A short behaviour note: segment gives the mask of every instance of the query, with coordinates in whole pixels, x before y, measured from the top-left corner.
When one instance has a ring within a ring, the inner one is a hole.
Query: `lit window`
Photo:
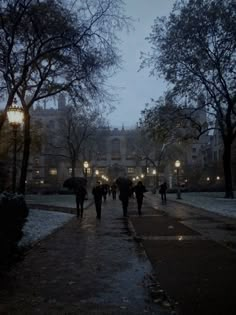
[[[49,170],[49,174],[54,176],[57,175],[57,169],[56,168],[52,168]]]
[[[68,174],[71,175],[72,173],[72,168],[69,168],[68,170]]]
[[[87,174],[89,174],[90,176],[91,172],[91,168],[88,167],[87,170]]]
[[[35,170],[35,174],[39,175],[38,174],[41,172],[39,170]]]
[[[130,167],[128,167],[127,171],[130,175],[130,173],[134,173],[134,168]]]

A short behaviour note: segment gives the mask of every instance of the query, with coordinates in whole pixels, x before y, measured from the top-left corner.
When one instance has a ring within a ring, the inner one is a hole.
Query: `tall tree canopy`
[[[25,115],[24,134],[24,147],[20,183],[21,191],[24,191],[24,186],[29,156],[30,140],[30,115],[29,111],[35,101],[50,97],[62,91],[66,91],[71,94],[77,102],[94,99],[100,96],[100,101],[104,96],[104,84],[106,79],[118,65],[120,60],[117,45],[117,32],[127,25],[128,21],[124,14],[122,0],[82,0],[73,2],[60,0],[7,0],[0,3],[0,92],[7,97],[4,114],[12,103],[14,96],[17,95],[23,107]],[[3,125],[6,115],[2,114],[0,122],[0,129]]]
[[[147,40],[152,44],[150,55],[143,55],[143,61],[142,66],[150,66],[153,75],[163,75],[166,80],[172,84],[174,93],[179,96],[187,95],[191,101],[190,105],[194,107],[197,103],[197,99],[200,94],[204,95],[205,101],[200,109],[207,111],[209,115],[214,115],[217,127],[220,131],[224,147],[223,160],[225,179],[225,185],[226,197],[233,197],[233,193],[231,167],[231,146],[236,137],[236,25],[236,2],[232,0],[225,1],[221,0],[177,0],[171,13],[167,18],[156,18],[151,33]],[[201,128],[199,135],[210,130],[208,125],[207,128]]]

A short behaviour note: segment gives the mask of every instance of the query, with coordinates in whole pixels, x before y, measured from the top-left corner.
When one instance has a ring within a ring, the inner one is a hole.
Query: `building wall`
[[[120,176],[127,176],[131,179],[136,178],[138,175],[141,180],[141,175],[145,175],[144,181],[146,185],[151,186],[156,184],[156,175],[152,173],[154,170],[153,166],[146,161],[137,159],[135,152],[135,134],[134,130],[126,130],[122,127],[121,129],[116,128],[112,129],[107,129],[105,138],[100,146],[99,151],[91,155],[89,161],[88,178],[91,183],[96,179],[95,171],[99,170],[99,179],[102,175],[106,175],[110,180],[114,180]],[[43,142],[41,151],[33,154],[31,156],[28,178],[27,179],[29,187],[33,185],[40,189],[50,187],[56,190],[61,190],[64,180],[70,176],[70,165],[69,161],[62,157],[47,155],[50,151],[50,147]],[[50,138],[50,134],[55,135],[55,130],[60,130],[60,118],[63,114],[63,110],[66,108],[65,99],[61,97],[58,103],[58,109],[53,108],[47,109],[46,106],[33,109],[31,113],[32,121],[42,122],[42,132],[46,133]],[[182,158],[183,163],[194,166],[205,163],[204,156],[205,152],[204,149],[209,139],[204,136],[201,140],[191,143],[184,147],[184,155]],[[174,161],[170,161],[158,176],[160,181],[166,180],[170,187],[175,183]],[[76,176],[83,176],[83,168],[82,163],[76,167]]]

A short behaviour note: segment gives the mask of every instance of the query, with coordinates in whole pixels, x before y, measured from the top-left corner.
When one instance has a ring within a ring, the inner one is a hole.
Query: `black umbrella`
[[[67,179],[66,179],[63,184],[63,187],[70,189],[76,189],[81,186],[86,186],[87,182],[87,179],[83,177],[71,177]]]
[[[132,182],[129,178],[125,177],[119,177],[118,179],[117,177],[116,184],[118,185],[119,189],[124,189],[128,188],[132,186]]]

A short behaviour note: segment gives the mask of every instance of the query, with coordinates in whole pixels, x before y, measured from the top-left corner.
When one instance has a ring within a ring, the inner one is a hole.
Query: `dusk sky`
[[[139,118],[141,110],[144,108],[145,104],[152,98],[156,99],[163,94],[166,89],[166,84],[163,80],[152,77],[149,76],[149,68],[138,72],[140,65],[140,51],[148,52],[150,50],[150,46],[145,38],[150,34],[155,17],[159,16],[167,16],[170,12],[174,4],[174,0],[125,0],[126,4],[126,14],[135,20],[134,25],[135,30],[129,33],[123,32],[121,35],[122,42],[120,48],[123,60],[123,69],[113,77],[110,83],[115,89],[119,101],[116,105],[116,109],[108,118],[111,126],[121,127],[123,123],[125,127],[134,127]]]

